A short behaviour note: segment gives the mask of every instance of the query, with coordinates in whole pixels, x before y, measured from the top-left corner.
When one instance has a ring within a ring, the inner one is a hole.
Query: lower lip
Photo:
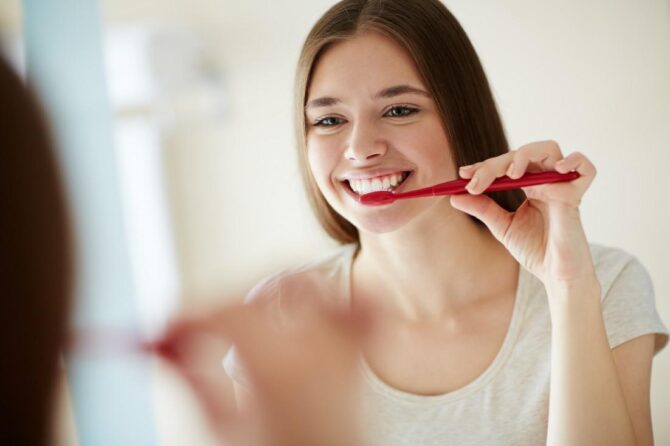
[[[354,192],[345,182],[340,182],[341,186],[344,188],[348,195],[354,199],[356,203],[361,204],[359,200],[361,195]],[[410,171],[408,175],[402,183],[391,192],[396,193],[401,192],[413,175],[413,171]],[[381,207],[379,206],[375,206],[361,205],[367,208],[376,208]],[[388,206],[394,203],[389,203],[383,206]]]

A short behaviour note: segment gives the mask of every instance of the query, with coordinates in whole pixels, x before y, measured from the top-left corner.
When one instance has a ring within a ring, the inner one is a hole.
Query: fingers
[[[276,307],[260,304],[235,305],[179,319],[172,323],[165,336],[157,345],[164,344],[157,351],[174,365],[177,372],[184,378],[198,398],[212,427],[221,439],[237,428],[243,437],[258,429],[249,429],[243,426],[219,386],[222,379],[221,361],[223,352],[204,347],[218,343],[234,343],[239,360],[243,363],[254,393],[257,415],[269,414],[260,418],[263,426],[282,438],[291,438],[296,435],[304,436],[310,434],[303,424],[305,420],[318,431],[324,431],[321,423],[337,420],[336,427],[345,426],[350,430],[352,425],[347,418],[353,416],[354,398],[357,391],[356,361],[359,357],[361,337],[370,325],[369,309],[359,307],[354,312],[322,304],[317,296],[299,296],[299,299],[284,300],[282,305],[283,323],[277,323]],[[288,442],[278,444],[316,444],[313,442]],[[263,424],[275,419],[279,424]]]
[[[560,173],[566,173],[572,171],[576,171],[581,175],[577,179],[569,182],[528,187],[524,187],[523,189],[529,199],[559,204],[573,208],[579,207],[583,196],[595,178],[597,173],[594,165],[586,156],[579,152],[574,152],[564,159],[555,164],[555,170]]]
[[[596,168],[587,157],[579,152],[574,152],[564,158],[558,144],[553,141],[545,141],[528,144],[518,149],[459,169],[459,176],[470,180],[466,187],[469,194],[452,196],[450,200],[453,207],[474,216],[486,224],[494,236],[501,242],[513,218],[513,214],[503,209],[487,196],[481,195],[496,179],[505,175],[514,179],[522,177],[526,172],[554,170],[560,173],[565,173],[576,170],[581,176],[577,179],[569,182],[531,186],[522,188],[528,199],[535,200],[539,207],[541,202],[558,204],[574,208],[580,205],[582,197],[596,176]]]
[[[470,166],[465,166],[459,169],[460,176],[470,180],[466,188],[470,194],[475,195],[481,194],[492,184],[495,179],[506,175],[514,179],[519,178],[528,171],[536,171],[553,170],[557,161],[564,158],[557,143],[550,141],[544,141],[528,144],[518,149],[483,161]]]
[[[559,173],[566,173],[574,170],[580,174],[580,178],[572,182],[580,185],[580,181],[585,190],[592,183],[597,173],[595,166],[587,157],[580,152],[574,152],[556,163],[555,168]]]

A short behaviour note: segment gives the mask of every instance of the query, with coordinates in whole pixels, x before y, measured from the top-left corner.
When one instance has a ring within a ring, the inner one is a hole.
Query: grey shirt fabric
[[[533,275],[520,266],[514,307],[508,330],[501,347],[493,361],[481,375],[463,387],[442,395],[429,396],[413,394],[394,388],[380,380],[361,357],[360,365],[364,383],[363,406],[363,422],[369,435],[369,444],[386,446],[455,445],[537,445],[546,443],[550,377],[551,320],[544,285]],[[591,250],[602,293],[602,309],[610,348],[645,334],[655,334],[655,352],[660,351],[668,342],[668,331],[656,310],[652,282],[645,268],[636,258],[619,249],[591,244]],[[351,268],[356,246],[348,245],[323,258],[300,267],[284,271],[263,281],[252,290],[248,299],[262,302],[267,307],[270,317],[282,318],[283,309],[292,296],[314,296],[343,305],[349,305]],[[232,348],[224,358],[224,368],[231,378],[244,386],[249,386],[243,367]]]

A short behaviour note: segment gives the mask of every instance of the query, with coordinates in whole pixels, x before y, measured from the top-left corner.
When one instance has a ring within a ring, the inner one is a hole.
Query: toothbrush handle
[[[490,192],[516,189],[524,187],[536,185],[571,181],[580,177],[578,172],[561,173],[554,171],[548,171],[544,172],[530,172],[517,179],[513,179],[507,176],[498,178],[483,192]],[[433,186],[433,195],[452,195],[468,193],[465,187],[470,180],[461,179],[439,185]]]

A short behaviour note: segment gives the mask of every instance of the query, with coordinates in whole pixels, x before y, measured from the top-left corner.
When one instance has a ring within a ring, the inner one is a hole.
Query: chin
[[[391,220],[387,218],[371,219],[367,218],[365,219],[361,219],[352,223],[356,226],[359,231],[372,234],[385,234],[394,232],[404,226],[404,222],[400,222],[396,220]]]
[[[412,221],[422,212],[421,206],[417,209],[416,203],[401,202],[397,202],[390,205],[379,207],[371,207],[361,212],[357,212],[357,210],[347,209],[343,212],[337,211],[346,219],[361,231],[372,234],[385,234],[394,232],[404,227]]]
[[[449,197],[436,197],[427,199],[405,200],[400,200],[387,206],[359,208],[357,203],[354,207],[342,206],[343,203],[338,203],[339,207],[333,207],[337,212],[361,231],[370,234],[387,234],[402,230],[416,230],[423,231],[427,229],[426,224],[447,218],[453,209],[449,203]]]

